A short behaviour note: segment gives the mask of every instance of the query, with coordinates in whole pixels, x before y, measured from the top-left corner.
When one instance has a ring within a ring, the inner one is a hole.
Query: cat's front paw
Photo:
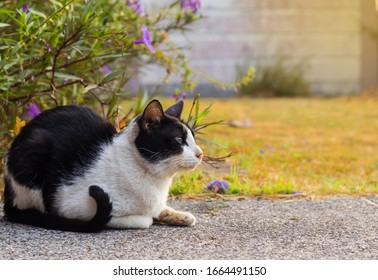
[[[178,226],[194,226],[196,222],[196,219],[191,213],[187,212],[177,211],[169,207],[168,207],[163,210],[159,216],[158,220],[169,225]]]
[[[177,219],[177,225],[186,226],[194,226],[196,223],[196,219],[191,213],[187,212],[179,212]]]

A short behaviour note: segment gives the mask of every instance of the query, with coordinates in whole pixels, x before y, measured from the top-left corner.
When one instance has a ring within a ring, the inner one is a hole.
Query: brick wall
[[[313,90],[320,94],[344,94],[358,92],[368,85],[363,83],[364,72],[369,73],[377,67],[375,42],[368,42],[369,48],[364,47],[367,40],[372,40],[361,33],[361,21],[375,24],[375,0],[239,0],[202,0],[201,13],[207,17],[194,26],[194,32],[188,34],[187,38],[178,36],[174,36],[170,38],[182,46],[192,46],[186,53],[191,61],[191,66],[219,79],[226,81],[233,81],[236,76],[237,65],[254,66],[273,63],[280,55],[289,55],[293,61],[307,60],[306,77],[310,82]],[[159,83],[161,74],[157,71],[151,71],[147,79],[141,75],[141,82],[146,85]],[[377,79],[372,76],[370,80],[370,85]],[[365,21],[367,12],[371,21]],[[374,55],[375,59],[368,59]]]

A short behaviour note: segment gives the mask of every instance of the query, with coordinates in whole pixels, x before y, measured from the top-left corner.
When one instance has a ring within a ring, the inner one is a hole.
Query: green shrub
[[[181,1],[174,1],[171,5],[150,14],[142,10],[139,0],[130,1],[112,0],[66,0],[26,1],[2,0],[0,4],[0,137],[3,152],[7,143],[15,136],[24,122],[21,120],[31,102],[35,103],[43,110],[59,105],[73,104],[85,104],[94,106],[112,121],[119,119],[118,98],[128,95],[124,86],[135,74],[140,66],[150,63],[160,64],[167,70],[167,79],[172,72],[181,76],[183,90],[189,90],[194,88],[193,78],[185,57],[169,40],[169,34],[177,30],[182,31],[193,22],[201,17],[195,11],[181,5]],[[145,30],[149,31],[151,45],[140,39],[146,39]]]
[[[289,97],[310,96],[310,88],[309,84],[304,77],[305,63],[303,62],[292,63],[287,57],[279,57],[273,64],[264,66],[259,66],[254,80],[245,85],[241,86],[238,92],[239,96],[264,97]],[[241,73],[241,67],[239,67],[239,73]]]

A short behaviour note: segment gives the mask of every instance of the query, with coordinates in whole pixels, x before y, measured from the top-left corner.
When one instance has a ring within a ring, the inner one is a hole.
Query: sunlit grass
[[[339,98],[337,99],[231,99],[225,100],[205,99],[201,101],[203,108],[212,102],[213,106],[208,120],[213,121],[221,119],[226,121],[249,119],[254,124],[249,128],[232,128],[226,125],[217,125],[206,130],[206,138],[222,145],[226,148],[199,142],[206,154],[222,156],[232,150],[234,154],[220,170],[205,168],[199,177],[197,173],[181,175],[175,182],[173,191],[180,187],[180,193],[202,193],[205,185],[212,179],[225,180],[231,184],[227,193],[252,195],[267,194],[282,194],[301,193],[309,195],[355,195],[378,194],[378,99]],[[171,100],[163,100],[167,107]],[[195,176],[194,182],[190,176]]]

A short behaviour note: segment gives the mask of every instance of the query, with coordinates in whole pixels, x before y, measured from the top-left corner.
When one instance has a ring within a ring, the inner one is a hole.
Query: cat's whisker
[[[137,149],[140,150],[144,150],[150,152],[148,153],[157,154],[161,154],[158,152],[154,152],[148,149],[141,147]]]
[[[147,160],[152,162],[157,161],[159,161],[159,159],[164,157],[164,153],[160,152],[155,152],[145,148],[138,148],[138,150],[144,150],[152,154],[152,156],[150,156]]]

